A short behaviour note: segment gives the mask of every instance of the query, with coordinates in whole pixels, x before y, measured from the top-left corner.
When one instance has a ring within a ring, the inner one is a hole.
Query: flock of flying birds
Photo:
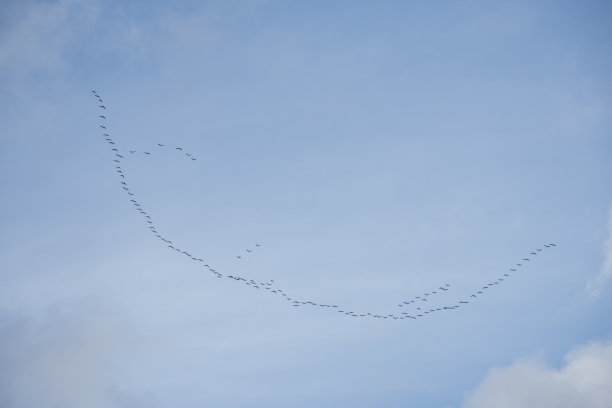
[[[129,185],[121,164],[127,155],[120,150],[117,142],[110,136],[110,132],[106,124],[106,107],[101,97],[96,91],[92,89],[92,93],[99,103],[102,134],[105,141],[110,145],[116,172],[119,177],[119,182],[135,209],[144,219],[150,232],[171,250],[196,262],[219,279],[224,278],[230,279],[255,289],[265,291],[286,301],[294,307],[310,306],[334,311],[348,317],[403,320],[420,319],[434,313],[456,309],[476,300],[479,296],[484,296],[488,290],[500,284],[524,267],[526,263],[546,249],[557,247],[554,243],[544,244],[541,248],[537,248],[494,280],[483,285],[480,289],[474,291],[467,298],[436,307],[429,307],[431,297],[442,295],[449,291],[451,286],[448,282],[436,288],[402,301],[397,305],[394,313],[375,313],[371,311],[361,312],[353,311],[336,304],[320,303],[293,296],[286,291],[276,286],[274,280],[262,281],[257,281],[236,275],[223,274],[207,261],[197,255],[193,251],[182,248],[164,235],[157,229],[151,216],[136,199],[136,195]],[[260,243],[256,243],[250,248],[246,249],[242,254],[236,255],[237,261],[261,247]],[[171,150],[184,154],[185,158],[195,161],[196,157],[190,153],[184,151],[182,147],[178,146]],[[158,143],[156,148],[167,149],[172,149],[164,144]],[[135,150],[128,150],[130,156],[140,153]],[[151,151],[143,151],[144,156],[151,156]]]

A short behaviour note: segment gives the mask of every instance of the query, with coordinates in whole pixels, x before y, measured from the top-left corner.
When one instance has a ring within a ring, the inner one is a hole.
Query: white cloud
[[[484,380],[464,404],[464,408],[572,408],[610,408],[612,404],[612,344],[592,343],[569,352],[564,359],[565,365],[559,370],[548,367],[541,361],[537,359],[521,360],[508,367],[492,369]]]
[[[608,229],[609,233],[608,238],[604,245],[604,261],[600,273],[589,281],[586,288],[587,293],[592,296],[598,296],[603,285],[612,278],[612,206],[610,210]]]

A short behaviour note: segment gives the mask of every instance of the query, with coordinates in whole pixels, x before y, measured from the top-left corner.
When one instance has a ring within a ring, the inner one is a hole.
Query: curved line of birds
[[[298,299],[282,289],[276,286],[274,280],[265,281],[249,279],[236,275],[223,274],[205,260],[189,251],[183,249],[158,231],[152,218],[149,214],[135,198],[135,194],[129,186],[126,176],[121,164],[125,157],[121,152],[117,143],[111,136],[106,125],[106,107],[101,97],[96,91],[92,90],[93,95],[97,98],[102,113],[98,116],[105,123],[99,125],[102,130],[104,139],[111,147],[116,172],[119,177],[121,187],[127,194],[132,205],[141,214],[148,225],[148,230],[171,250],[185,256],[198,263],[219,279],[225,278],[234,280],[252,288],[265,291],[284,299],[294,307],[311,306],[332,310],[349,317],[403,320],[412,320],[426,317],[431,314],[442,311],[454,310],[475,300],[479,297],[485,295],[487,291],[502,283],[520,269],[525,267],[532,258],[525,257],[502,274],[472,293],[467,298],[442,306],[434,307],[428,306],[437,296],[445,294],[450,290],[451,285],[446,283],[434,289],[402,301],[395,307],[400,307],[404,311],[393,313],[355,312],[335,304],[325,303],[319,303],[304,299]],[[537,248],[529,254],[537,257],[545,248],[553,248],[557,246],[555,243],[543,244],[543,248]],[[182,147],[175,147],[174,150],[184,153],[186,158],[196,161],[196,157],[190,153],[184,151]],[[250,254],[262,245],[255,243],[253,247],[245,250],[246,254]],[[158,143],[158,148],[171,149],[165,145]],[[135,150],[129,150],[130,156],[139,153]],[[143,151],[144,156],[150,156],[151,152]],[[237,260],[243,259],[241,255],[236,255]]]
[[[189,152],[185,152],[183,148],[181,147],[175,147],[173,150],[183,153],[186,158],[194,161],[198,159],[190,153]],[[129,150],[130,155],[136,155],[140,153],[141,153],[145,156],[151,156],[152,153],[149,151],[142,151],[142,152],[135,150]],[[157,148],[168,149],[172,149],[172,148],[165,145],[166,144],[157,143]],[[106,118],[105,115],[100,115],[100,117]],[[99,106],[103,106],[105,105],[101,105]]]

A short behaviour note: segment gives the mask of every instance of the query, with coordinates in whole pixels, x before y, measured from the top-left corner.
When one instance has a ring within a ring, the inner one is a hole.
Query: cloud
[[[115,387],[113,387],[108,390],[107,396],[113,404],[112,406],[118,408],[156,408],[160,406],[156,402],[155,396],[151,393],[147,393],[143,396],[140,396]]]
[[[135,336],[123,313],[99,301],[85,300],[59,302],[49,307],[42,317],[27,317],[6,313],[0,316],[0,406],[16,408],[35,407],[119,407],[131,406],[138,407],[154,407],[154,396],[147,395],[143,398],[134,393],[118,389],[113,382],[121,380],[116,377],[116,364],[122,361]]]
[[[495,368],[490,371],[485,379],[463,405],[464,408],[517,408],[609,408],[612,401],[612,343],[592,343],[573,350],[564,357],[565,366],[558,370],[548,367],[538,359],[521,360],[505,368]]]
[[[12,82],[44,77],[52,78],[63,77],[71,78],[76,74],[83,74],[86,65],[89,75],[95,75],[96,69],[107,71],[112,67],[128,67],[147,62],[148,48],[157,38],[150,33],[155,29],[144,19],[132,19],[121,3],[101,2],[97,0],[57,0],[46,2],[32,0],[30,1],[9,3],[3,12],[10,17],[0,23],[0,75],[11,78]],[[145,39],[147,33],[151,38]]]
[[[27,2],[9,7],[4,11],[13,16],[14,21],[1,27],[2,36],[0,42],[0,72],[7,74],[28,74],[51,71],[63,68],[66,63],[66,53],[70,46],[78,37],[72,27],[72,23],[79,20],[81,28],[91,22],[96,9],[90,1],[60,0],[56,2],[46,3]]]
[[[612,206],[610,209],[608,228],[609,235],[607,240],[604,245],[604,261],[602,265],[601,270],[597,276],[588,281],[586,291],[590,296],[598,296],[602,288],[606,283],[606,282],[612,278]]]

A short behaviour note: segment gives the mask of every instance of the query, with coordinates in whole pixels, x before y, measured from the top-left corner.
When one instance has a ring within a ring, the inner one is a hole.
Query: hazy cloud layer
[[[492,370],[465,404],[463,408],[514,408],[518,407],[529,408],[609,408],[612,401],[612,344],[593,343],[573,350],[564,357],[565,365],[558,370],[547,366],[541,361],[537,359],[520,360],[506,368],[497,368]]]
[[[49,307],[42,317],[28,317],[5,313],[0,319],[0,406],[13,408],[40,407],[154,407],[154,397],[147,395],[143,398],[113,385],[116,380],[112,367],[122,360],[126,346],[131,343],[133,333],[120,313],[92,300],[61,301]]]
[[[57,2],[45,3],[24,2],[6,6],[13,14],[20,17],[0,28],[3,35],[0,39],[0,69],[5,75],[38,73],[62,68],[66,63],[66,53],[69,46],[78,40],[78,35],[75,31],[73,23],[78,22],[80,31],[94,20],[97,8],[95,3],[87,1],[62,0]]]

